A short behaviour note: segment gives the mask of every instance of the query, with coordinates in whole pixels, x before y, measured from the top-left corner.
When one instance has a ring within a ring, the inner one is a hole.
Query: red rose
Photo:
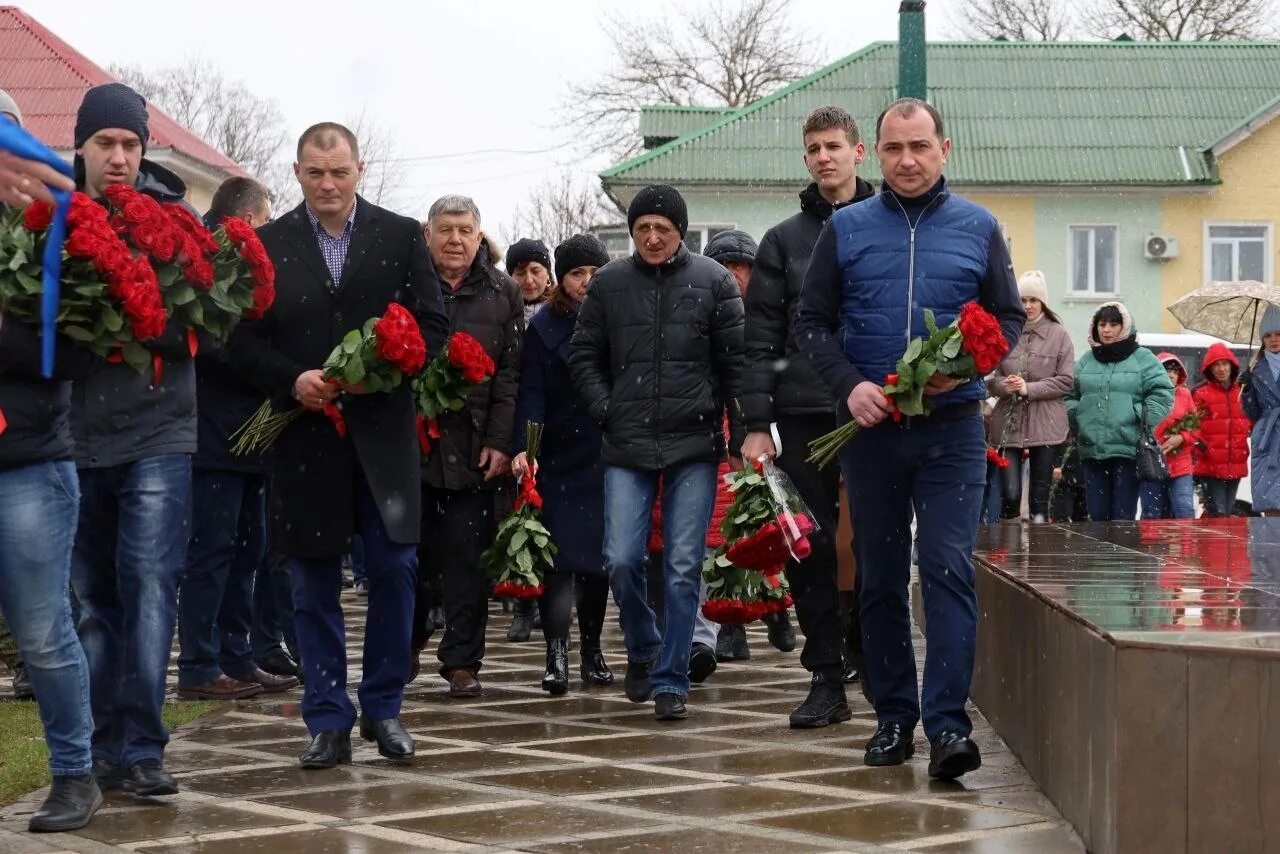
[[[68,229],[73,230],[81,225],[95,223],[107,223],[108,215],[105,209],[83,193],[77,192],[73,194],[68,216]]]
[[[465,332],[456,332],[450,338],[448,344],[448,362],[460,370],[466,383],[477,384],[490,378],[495,370],[494,362],[476,339]]]
[[[985,376],[997,367],[1009,350],[1009,346],[997,319],[975,302],[965,303],[961,309],[957,323],[957,327],[963,339],[963,349],[973,357],[977,376]]]
[[[28,231],[41,232],[49,228],[52,222],[54,211],[53,206],[45,202],[35,201],[26,208],[23,215],[23,224]]]
[[[518,510],[526,504],[530,505],[537,509],[541,509],[543,505],[543,500],[538,492],[536,488],[536,482],[533,476],[526,476],[521,482],[519,495],[514,503],[515,510]]]
[[[886,386],[895,386],[899,383],[900,379],[899,375],[896,373],[891,373],[886,376],[884,384]]]
[[[102,235],[91,228],[79,228],[72,231],[65,240],[63,248],[67,255],[73,258],[95,259],[106,245]]]
[[[399,304],[394,302],[389,304],[385,312],[373,326],[377,353],[380,358],[393,365],[404,374],[411,375],[420,372],[426,360],[426,349],[416,320],[410,312]]]
[[[244,316],[248,319],[253,320],[261,319],[274,302],[275,294],[274,287],[270,285],[254,287],[252,294],[253,302],[252,308],[244,312]]]
[[[253,242],[257,240],[254,230],[243,220],[233,217],[226,217],[221,222],[219,227],[223,230],[230,242],[236,246],[240,246],[248,242]]]

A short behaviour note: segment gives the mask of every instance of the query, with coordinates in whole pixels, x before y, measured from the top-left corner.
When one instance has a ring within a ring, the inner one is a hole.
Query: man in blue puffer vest
[[[875,699],[878,728],[866,747],[866,765],[900,765],[914,753],[913,731],[921,716],[931,745],[929,776],[952,780],[982,764],[965,709],[973,668],[977,623],[972,556],[985,480],[985,436],[979,406],[986,393],[981,379],[963,383],[936,373],[925,390],[934,404],[930,416],[891,421],[881,387],[912,339],[926,336],[924,309],[932,309],[940,326],[950,324],[965,303],[976,301],[997,317],[1011,346],[1018,341],[1025,320],[1007,247],[992,213],[949,192],[942,174],[951,145],[937,109],[918,99],[899,99],[879,115],[875,144],[885,182],[880,196],[837,210],[819,236],[803,285],[795,338],[813,366],[864,430],[840,452],[852,510],[861,587],[860,607],[868,684]],[[923,703],[919,701],[908,604],[913,510],[917,518],[919,565],[927,627]]]

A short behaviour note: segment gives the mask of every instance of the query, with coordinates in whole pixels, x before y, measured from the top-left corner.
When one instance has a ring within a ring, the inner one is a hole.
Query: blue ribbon
[[[66,229],[66,219],[71,200],[71,193],[59,190],[53,192],[56,203],[53,219],[48,231],[43,257],[42,270],[43,287],[41,305],[41,345],[42,373],[46,378],[53,377],[56,325],[60,295],[60,281],[62,250]],[[71,165],[20,126],[12,122],[0,120],[0,149],[19,157],[44,163],[72,178],[73,174]]]

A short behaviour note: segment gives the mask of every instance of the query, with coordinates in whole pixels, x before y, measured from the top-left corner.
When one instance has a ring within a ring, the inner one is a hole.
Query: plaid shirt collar
[[[329,287],[335,290],[341,278],[353,232],[357,201],[353,205],[341,235],[334,237],[322,225],[309,204],[304,207],[311,222],[316,239],[331,276]]]
[[[332,237],[323,226],[309,204],[304,205],[314,231],[319,235],[323,234]],[[341,237],[349,237],[353,230],[356,210],[358,203],[358,198],[353,204],[345,225],[343,233],[338,239]]]

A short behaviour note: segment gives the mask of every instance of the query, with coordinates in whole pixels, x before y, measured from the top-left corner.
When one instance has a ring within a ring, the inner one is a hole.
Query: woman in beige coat
[[[1029,452],[1030,489],[1029,510],[1032,523],[1046,521],[1052,473],[1059,446],[1067,441],[1068,421],[1063,399],[1072,389],[1074,373],[1074,350],[1069,335],[1057,316],[1047,305],[1047,285],[1042,271],[1028,271],[1019,278],[1019,290],[1028,318],[1019,343],[1004,359],[988,382],[989,393],[998,399],[991,421],[989,437],[1011,464],[1002,471],[1002,519],[1014,519],[1020,516],[1023,492],[1023,465],[1024,450]]]

